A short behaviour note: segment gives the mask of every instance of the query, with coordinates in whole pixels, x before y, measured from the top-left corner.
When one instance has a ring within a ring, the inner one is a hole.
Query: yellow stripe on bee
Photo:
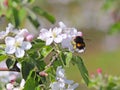
[[[81,43],[77,43],[76,46],[79,47],[81,46]]]

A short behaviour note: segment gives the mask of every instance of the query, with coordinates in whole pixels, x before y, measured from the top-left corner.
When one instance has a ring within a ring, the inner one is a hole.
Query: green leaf
[[[69,63],[72,59],[72,53],[70,52],[65,53],[66,55],[66,66],[69,67]]]
[[[30,16],[28,16],[28,18],[33,25],[37,28],[41,25],[40,24],[37,19],[34,19]]]
[[[22,75],[25,80],[26,80],[30,72],[30,71],[34,69],[34,65],[29,61],[25,60],[27,61],[23,61],[22,64]]]
[[[32,3],[36,0],[28,0],[28,3]]]
[[[115,5],[113,5],[115,0],[106,0],[102,8],[106,10],[107,10],[113,6]]]
[[[21,8],[18,13],[19,13],[18,20],[19,18],[20,25],[23,25],[26,17],[26,13],[27,14],[24,8]]]
[[[6,60],[6,64],[9,69],[13,68],[14,64],[15,64],[15,60],[13,60],[9,58]]]
[[[120,22],[118,22],[114,24],[110,27],[109,33],[111,34],[120,32]]]
[[[74,56],[73,59],[74,63],[77,65],[82,77],[87,85],[89,84],[89,79],[88,76],[89,78],[88,72],[84,64],[82,59],[80,59],[82,58],[78,56]]]
[[[45,57],[54,49],[50,46],[44,46],[41,50],[41,55],[43,55]]]
[[[7,59],[7,55],[1,55],[0,58],[0,62]]]
[[[37,80],[33,80],[35,79],[31,77],[32,78],[30,78],[27,80],[23,90],[35,90],[35,89],[38,85],[39,84],[35,81]]]
[[[5,54],[5,50],[0,50],[0,55],[3,54],[4,55]]]
[[[36,13],[40,15],[45,17],[46,19],[52,23],[56,23],[54,22],[56,21],[54,17],[39,7],[37,6],[35,6],[35,8],[34,6],[32,10]]]
[[[13,8],[12,11],[14,18],[15,27],[18,27],[20,25],[19,14],[18,10],[15,8]]]

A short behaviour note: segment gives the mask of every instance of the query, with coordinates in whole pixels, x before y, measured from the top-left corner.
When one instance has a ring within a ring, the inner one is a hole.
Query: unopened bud
[[[38,75],[43,76],[47,76],[49,75],[45,72],[43,71],[38,73],[40,74]]]
[[[34,36],[32,34],[28,34],[26,37],[26,41],[32,42],[31,41],[33,40]]]
[[[101,74],[102,73],[102,69],[100,68],[98,68],[97,71],[98,74]]]
[[[4,0],[3,4],[5,4],[3,5],[7,7],[8,5],[8,0]]]

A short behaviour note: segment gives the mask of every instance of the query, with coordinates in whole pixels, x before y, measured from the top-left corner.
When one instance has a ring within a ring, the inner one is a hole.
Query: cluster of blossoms
[[[22,58],[25,54],[25,50],[29,50],[32,46],[30,42],[32,41],[33,37],[33,35],[29,33],[27,29],[17,30],[13,28],[15,27],[11,24],[8,24],[8,28],[7,26],[6,31],[1,31],[0,34],[0,40],[3,40],[4,38],[6,46],[5,49],[5,53],[10,55],[15,54],[16,57],[18,58]]]
[[[6,87],[7,90],[23,90],[24,89],[25,81],[23,78],[20,83],[20,86],[19,83],[18,84],[15,80],[11,80],[10,83],[7,84]]]
[[[84,52],[85,48],[85,44],[82,37],[82,32],[78,32],[76,28],[68,28],[63,22],[59,22],[59,26],[58,27],[50,28],[49,30],[44,28],[40,30],[40,33],[37,39],[41,39],[41,40],[45,41],[46,46],[54,44],[56,48],[56,44],[57,45],[60,50],[59,46],[60,46],[64,49],[66,49],[73,52],[80,52],[78,53]],[[8,24],[8,26],[5,31],[1,31],[0,34],[0,41],[6,45],[1,46],[3,45],[1,43],[0,48],[3,47],[2,49],[4,49],[5,53],[6,54],[12,58],[22,58],[24,59],[24,56],[29,56],[29,53],[26,54],[25,51],[31,49],[32,47],[32,43],[31,43],[33,39],[34,38],[32,34],[31,35],[27,29],[20,29],[20,30],[13,28],[15,27],[11,24]],[[78,83],[74,83],[74,81],[70,80],[68,80],[65,76],[65,70],[61,67],[63,66],[59,66],[56,71],[56,81],[50,84],[51,90],[74,90],[78,87]],[[22,78],[22,80],[19,86],[18,84],[15,80],[11,80],[10,83],[7,84],[6,87],[7,90],[22,90],[24,87],[25,82]],[[15,62],[15,64],[22,72],[21,67],[27,68],[23,65],[24,66],[20,65],[23,64],[16,59],[17,65]],[[40,72],[39,75],[42,76],[48,76],[48,74],[44,72]],[[35,63],[31,63],[35,66],[37,62],[36,63],[37,59],[36,58]],[[27,62],[25,60],[21,61],[26,64]],[[12,64],[11,66],[14,68],[14,67]],[[40,52],[37,53],[41,54]],[[44,64],[43,67],[45,67]],[[33,47],[34,49],[34,44]],[[40,41],[39,43],[41,43]],[[40,46],[39,48],[41,48]]]
[[[90,80],[89,87],[95,88],[97,90],[119,90],[120,88],[120,77],[110,75],[104,74],[102,73],[102,69],[100,68],[97,69],[97,74],[92,74],[89,80]]]
[[[50,88],[51,86],[51,90],[74,90],[78,87],[78,83],[74,83],[74,81],[72,80],[68,80],[65,76],[65,70],[61,67],[63,66],[59,66],[56,71],[56,82],[51,83]]]
[[[40,30],[40,35],[39,33],[38,39],[40,39],[46,42],[46,45],[51,45],[53,42],[58,44],[61,43],[62,48],[68,48],[69,50],[73,52],[75,51],[79,52],[83,52],[85,49],[85,44],[82,37],[82,32],[78,32],[77,29],[73,28],[68,28],[63,22],[59,22],[59,27],[56,27],[52,29],[51,28],[48,30],[44,28]],[[29,33],[27,29],[16,30],[12,24],[8,24],[8,28],[7,26],[6,31],[1,31],[0,34],[0,40],[5,40],[5,44],[6,44],[5,50],[6,54],[12,55],[10,54],[16,54],[14,55],[18,58],[22,58],[25,54],[25,50],[29,50],[32,46],[30,42],[32,41],[33,37],[33,35]]]
[[[85,50],[85,44],[82,37],[82,32],[79,31],[79,33],[76,28],[68,28],[63,22],[59,22],[59,27],[56,27],[52,29],[50,28],[49,30],[44,28],[42,29],[41,29],[38,39],[40,39],[46,42],[46,45],[51,45],[53,43],[61,43],[63,49],[64,48],[68,48],[69,50],[70,51],[75,52],[73,51],[82,52]]]

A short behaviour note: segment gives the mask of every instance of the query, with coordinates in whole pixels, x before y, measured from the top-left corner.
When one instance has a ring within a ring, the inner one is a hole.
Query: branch
[[[14,68],[10,69],[6,68],[0,68],[0,71],[9,71],[20,72],[20,71]]]
[[[53,56],[52,60],[50,62],[46,67],[47,68],[51,66],[58,56],[58,52],[55,56]]]

